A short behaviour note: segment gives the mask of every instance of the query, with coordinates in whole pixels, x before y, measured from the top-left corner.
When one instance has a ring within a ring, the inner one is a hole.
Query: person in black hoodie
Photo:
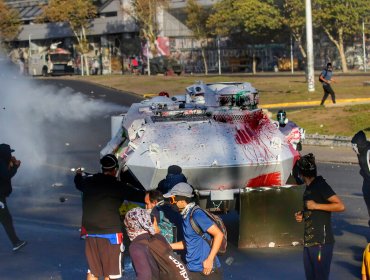
[[[187,179],[183,173],[182,174],[182,169],[180,166],[176,165],[172,165],[168,167],[166,178],[160,181],[157,188],[162,194],[164,194],[168,192],[177,184],[181,182],[187,183]]]
[[[102,173],[84,176],[80,169],[76,170],[76,175],[74,180],[76,188],[83,193],[82,204],[83,204],[82,225],[87,230],[87,235],[85,248],[85,252],[89,268],[87,276],[88,280],[98,279],[103,276],[105,280],[112,279],[116,279],[122,277],[121,260],[121,256],[123,251],[123,247],[122,243],[123,239],[122,228],[123,225],[120,217],[119,208],[124,200],[140,202],[144,202],[145,192],[129,188],[124,183],[117,180],[116,175],[118,168],[118,159],[112,154],[106,154],[100,161],[102,169]]]
[[[334,243],[334,237],[331,224],[331,212],[340,212],[345,210],[345,207],[341,200],[328,184],[322,176],[317,176],[317,169],[314,156],[311,153],[300,158],[297,164],[300,175],[306,186],[303,197],[304,206],[302,211],[295,212],[295,218],[298,223],[304,221],[304,249],[303,256],[306,279],[329,279],[330,267],[333,253]]]
[[[367,208],[369,216],[370,218],[370,142],[366,138],[365,132],[361,130],[354,135],[351,141],[353,150],[356,152],[358,159],[360,167],[360,174],[363,178],[362,190],[364,198]],[[370,219],[368,223],[370,227]]]
[[[15,231],[13,223],[12,217],[9,211],[6,199],[12,192],[12,188],[11,179],[16,173],[22,161],[17,160],[11,153],[15,151],[7,144],[2,143],[4,144],[0,144],[0,220],[9,238],[13,245],[13,250],[14,252],[25,246],[28,243],[19,239]]]

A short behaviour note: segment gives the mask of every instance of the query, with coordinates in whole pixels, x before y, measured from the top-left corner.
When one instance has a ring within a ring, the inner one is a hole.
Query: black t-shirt
[[[306,187],[303,197],[304,205],[304,220],[305,224],[304,233],[304,246],[307,247],[313,246],[321,244],[327,244],[334,243],[334,238],[331,225],[331,212],[319,210],[308,210],[305,205],[307,200],[312,200],[317,203],[322,204],[329,204],[328,199],[332,196],[336,194],[332,189],[326,182],[322,176],[317,176],[314,180],[310,185]]]
[[[145,194],[144,192],[134,190],[125,185],[123,182],[118,181],[116,177],[99,173],[93,175],[85,176],[78,174],[75,177],[75,185],[83,194],[83,207],[82,224],[86,229],[88,233],[101,234],[116,233],[121,232],[122,223],[119,212],[119,208],[124,200],[143,202]]]

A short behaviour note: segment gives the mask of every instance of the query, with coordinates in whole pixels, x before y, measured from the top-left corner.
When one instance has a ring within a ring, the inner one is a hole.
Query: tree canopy
[[[83,55],[89,51],[89,46],[87,38],[87,32],[91,25],[91,21],[95,18],[97,13],[96,8],[92,1],[93,0],[50,0],[47,6],[43,7],[43,13],[39,17],[39,21],[48,22],[63,22],[68,23],[77,40],[78,44],[78,51]],[[88,75],[89,73],[89,69],[88,64],[86,59],[85,64]]]
[[[9,8],[4,2],[3,0],[0,0],[0,42],[3,41],[10,41],[14,39],[18,34],[20,27],[21,23],[19,14],[17,10]]]
[[[281,8],[282,20],[283,24],[289,29],[291,33],[298,45],[298,47],[303,57],[306,58],[306,53],[305,49],[303,45],[303,40],[306,23],[305,14],[305,5],[304,1],[300,0],[284,0]]]
[[[140,29],[141,36],[149,45],[150,50],[154,56],[157,54],[156,41],[158,35],[160,31],[157,17],[159,9],[167,7],[169,0],[132,0],[132,9],[124,9],[128,14],[135,19]]]
[[[347,72],[347,65],[344,48],[344,41],[355,34],[361,33],[361,21],[370,15],[370,0],[334,0],[330,1],[324,0],[314,0],[313,11],[314,23],[317,28],[321,28],[338,49],[341,60],[343,72]]]
[[[208,70],[207,61],[205,53],[205,49],[207,42],[211,35],[210,31],[206,24],[210,13],[209,9],[206,8],[197,3],[195,0],[187,0],[186,11],[187,16],[186,25],[193,33],[194,38],[199,41],[200,41],[203,61],[206,76],[208,74]]]
[[[277,6],[275,6],[272,0],[222,0],[214,5],[214,12],[210,17],[208,21],[208,26],[214,28],[216,34],[221,35],[225,35],[231,32],[237,32],[241,29],[251,35],[258,36],[264,36],[272,30],[276,30],[280,28],[282,23],[280,12]]]
[[[40,18],[45,21],[56,22],[67,22],[70,26],[72,30],[77,32],[83,28],[87,29],[90,25],[92,19],[96,17],[96,8],[92,0],[50,0],[47,6],[43,7],[43,13]]]

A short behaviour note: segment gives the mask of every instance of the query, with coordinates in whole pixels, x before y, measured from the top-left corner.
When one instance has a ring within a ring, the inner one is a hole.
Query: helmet
[[[279,125],[281,125],[285,126],[288,122],[288,120],[286,116],[286,112],[283,110],[279,110],[279,112],[277,114],[277,119],[279,123]]]

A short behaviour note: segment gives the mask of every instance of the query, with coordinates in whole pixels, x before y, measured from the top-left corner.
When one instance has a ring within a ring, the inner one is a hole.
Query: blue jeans
[[[334,244],[325,244],[323,245],[318,245],[310,247],[304,247],[303,257],[304,261],[305,274],[307,280],[329,280],[330,267],[333,253]]]

